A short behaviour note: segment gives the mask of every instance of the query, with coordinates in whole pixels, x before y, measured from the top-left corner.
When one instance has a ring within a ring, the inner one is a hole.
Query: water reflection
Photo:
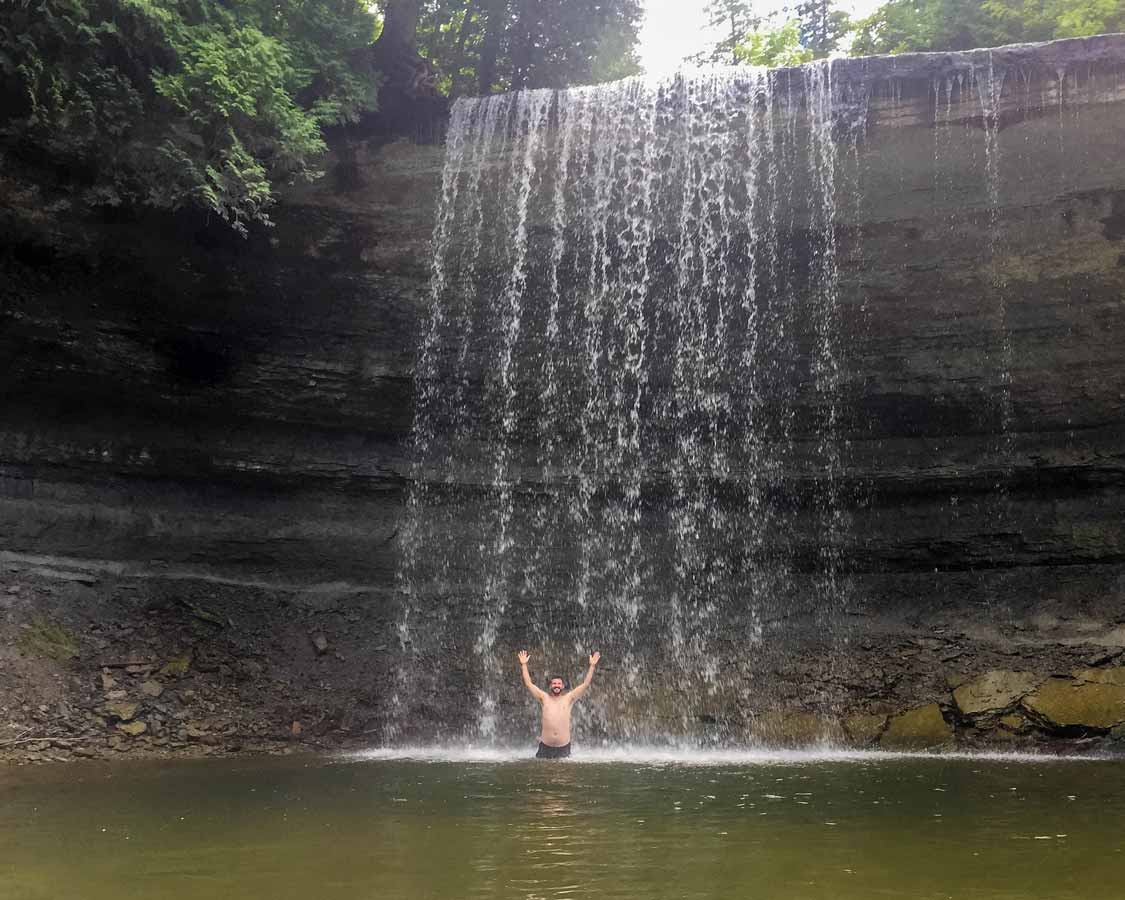
[[[1115,888],[1125,877],[1125,839],[1114,825],[1125,802],[1125,768],[1114,762],[1027,764],[989,760],[911,759],[769,765],[677,766],[524,763],[467,765],[397,761],[360,764],[268,761],[111,769],[79,766],[7,778],[0,814],[0,900],[186,900],[206,895],[210,900],[463,900],[469,898],[656,900],[868,900],[877,896],[909,898],[1119,900]]]

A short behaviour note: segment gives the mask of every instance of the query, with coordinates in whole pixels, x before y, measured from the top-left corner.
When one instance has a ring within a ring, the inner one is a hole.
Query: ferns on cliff
[[[87,205],[143,205],[174,209],[189,206],[211,210],[244,234],[249,223],[266,222],[278,182],[316,176],[315,160],[324,149],[324,127],[352,121],[375,107],[378,77],[368,60],[377,20],[366,4],[353,0],[18,0],[0,5],[0,144],[5,152],[53,168],[59,183]]]

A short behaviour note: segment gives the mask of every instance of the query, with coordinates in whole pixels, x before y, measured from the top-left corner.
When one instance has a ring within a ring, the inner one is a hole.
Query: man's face
[[[561,695],[564,689],[564,681],[560,678],[552,678],[549,684],[550,693],[554,696],[558,696]]]

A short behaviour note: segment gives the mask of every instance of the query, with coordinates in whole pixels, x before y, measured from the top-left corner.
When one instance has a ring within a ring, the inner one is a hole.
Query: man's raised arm
[[[546,697],[546,693],[532,682],[528,669],[529,653],[525,650],[520,650],[518,656],[521,667],[521,673],[523,682],[528,691],[538,700],[542,700]]]
[[[595,669],[600,659],[600,652],[595,651],[589,658],[589,668],[583,681],[571,691],[569,695],[572,700],[575,700],[582,696],[590,686],[594,675]]]

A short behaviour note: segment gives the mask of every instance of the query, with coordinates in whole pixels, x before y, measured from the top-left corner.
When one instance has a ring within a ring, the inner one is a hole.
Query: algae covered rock
[[[133,719],[140,709],[140,704],[134,702],[122,701],[106,703],[103,707],[103,711],[106,716],[123,722],[127,722]]]
[[[844,728],[850,743],[856,746],[865,746],[875,743],[879,738],[887,723],[887,716],[874,714],[855,714],[846,718],[844,722]]]
[[[959,710],[966,715],[976,715],[1004,710],[1018,702],[1022,697],[1037,687],[1043,679],[1033,673],[1002,670],[990,670],[980,676],[957,687],[953,692],[954,699]]]
[[[1027,722],[1026,717],[1016,714],[1009,714],[1000,718],[999,722],[1003,727],[1012,731],[1017,731],[1021,730],[1026,726]]]
[[[132,737],[139,736],[147,731],[147,724],[142,721],[131,721],[129,722],[123,722],[116,725],[117,730]]]
[[[1092,668],[1075,669],[1071,674],[1076,681],[1089,683],[1125,686],[1125,667],[1115,667],[1106,669]]]
[[[163,677],[181,677],[187,674],[192,664],[192,653],[188,651],[171,660],[161,667],[158,674]]]
[[[770,745],[777,746],[808,746],[829,741],[838,741],[842,736],[840,725],[833,719],[813,713],[797,710],[776,710],[760,714],[755,718],[752,728],[752,735]]]
[[[1060,727],[1082,727],[1100,729],[1110,729],[1125,722],[1125,685],[1073,681],[1068,679],[1051,678],[1034,693],[1024,698],[1023,703],[1028,709],[1053,725]]]
[[[79,658],[79,649],[76,639],[68,629],[54,621],[43,617],[37,617],[26,629],[19,639],[20,649],[26,654],[43,658],[48,658],[62,663]]]
[[[953,730],[945,721],[937,704],[932,703],[927,705],[906,711],[892,718],[880,739],[880,745],[889,749],[922,749],[936,747],[950,742],[953,737]]]

